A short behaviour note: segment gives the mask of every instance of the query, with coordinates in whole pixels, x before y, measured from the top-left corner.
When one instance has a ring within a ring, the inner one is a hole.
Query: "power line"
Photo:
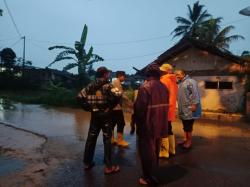
[[[0,41],[7,41],[16,39],[18,37],[11,37],[13,38],[0,39]]]
[[[92,43],[92,45],[101,45],[99,46],[106,45],[120,45],[124,44],[137,43],[145,42],[159,39],[170,37],[172,35],[164,35],[162,36],[154,37],[150,38],[137,40],[125,41],[116,42],[102,43]]]
[[[6,0],[4,0],[4,3],[10,16],[16,30],[19,36],[20,38],[21,36],[21,34],[15,22],[13,17],[7,4]]]
[[[106,46],[117,45],[121,45],[135,43],[147,42],[148,41],[156,40],[170,37],[171,35],[170,33],[169,35],[165,35],[159,36],[148,38],[136,40],[124,41],[112,42],[96,43],[90,43],[86,45],[90,46],[92,45],[95,46]],[[72,43],[61,42],[53,41],[40,40],[34,39],[30,39],[28,40],[35,41],[41,43],[53,44],[57,43],[56,44],[68,45],[72,45]],[[226,24],[222,24],[222,26],[228,25],[232,23],[236,23],[239,22],[249,20],[248,18],[244,18],[240,19],[225,23]]]
[[[114,42],[100,43],[90,43],[86,45],[90,46],[92,45],[95,46],[100,46],[117,45],[121,45],[134,43],[138,43],[150,41],[169,37],[172,35],[162,35],[164,36],[159,36],[150,38],[137,40],[125,41]],[[29,39],[29,40],[38,42],[43,43],[51,44],[54,43],[61,44],[72,45],[72,43],[59,42],[55,42],[43,40]]]
[[[52,44],[56,45],[54,44],[59,45],[72,45],[72,43],[59,42],[55,41],[50,41],[42,40],[32,39],[28,38],[27,40],[36,42],[40,43],[44,43],[54,45]]]
[[[228,22],[224,24],[222,24],[222,26],[226,26],[233,23],[237,23],[243,21],[250,20],[249,18],[243,18],[241,19],[236,20],[229,22]]]
[[[110,58],[105,59],[105,61],[121,61],[126,60],[139,58],[143,57],[150,56],[165,52],[166,51],[157,51],[159,52],[147,53],[149,54],[135,56],[120,58],[112,58],[108,59]]]
[[[22,38],[20,38],[20,39],[16,41],[16,42],[9,46],[9,48],[13,47],[14,46],[22,40]]]

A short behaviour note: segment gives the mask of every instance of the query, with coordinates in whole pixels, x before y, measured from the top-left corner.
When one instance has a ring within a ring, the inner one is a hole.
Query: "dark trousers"
[[[168,135],[173,135],[172,126],[171,121],[168,121]]]
[[[116,124],[117,126],[117,132],[119,133],[123,133],[124,128],[125,124],[125,122],[123,112],[122,110],[113,110],[112,115],[112,125],[114,130]]]
[[[138,144],[139,152],[141,163],[143,174],[143,178],[149,180],[153,180],[153,171],[158,165],[159,157],[158,157],[160,149],[161,138],[157,138],[146,136],[141,136],[141,134],[140,132],[138,139]]]
[[[193,129],[194,119],[189,119],[191,120],[182,120],[184,132],[192,132]]]
[[[103,133],[104,155],[104,162],[107,167],[111,167],[112,166],[111,155],[112,148],[111,144],[112,128],[110,121],[111,121],[110,114],[101,112],[92,112],[91,115],[90,126],[89,128],[87,140],[85,146],[84,158],[83,160],[86,165],[91,164],[93,161],[94,154],[96,145],[96,142],[101,129]]]

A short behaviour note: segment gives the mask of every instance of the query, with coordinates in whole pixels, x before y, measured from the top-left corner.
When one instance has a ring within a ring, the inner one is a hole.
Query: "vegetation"
[[[16,53],[10,48],[4,48],[0,53],[1,61],[3,62],[3,66],[7,68],[8,69],[12,68],[15,64],[16,60],[15,61],[16,57]]]
[[[240,35],[234,35],[228,36],[228,34],[236,27],[229,25],[231,26],[226,26],[225,28],[221,29],[220,22],[221,24],[222,19],[221,17],[213,19],[211,19],[203,23],[201,28],[200,29],[198,34],[200,38],[198,39],[206,43],[216,47],[224,51],[227,51],[229,48],[230,44],[232,41],[236,41],[240,39],[244,39],[244,37]]]
[[[188,7],[188,18],[184,18],[179,16],[175,18],[175,19],[179,25],[176,27],[172,33],[173,35],[174,33],[174,37],[181,36],[189,37],[194,38],[198,37],[198,31],[202,26],[204,22],[208,20],[211,16],[212,15],[208,14],[207,10],[202,10],[204,9],[204,5],[200,5],[198,0],[196,3],[194,3],[192,10],[189,4]]]
[[[0,97],[6,100],[8,100],[25,103],[34,104],[44,104],[54,106],[63,106],[74,107],[78,107],[78,105],[75,98],[76,96],[76,91],[74,90],[69,90],[58,85],[52,83],[45,88],[46,89],[40,90],[27,90],[7,91],[1,91],[0,93]]]
[[[232,41],[236,41],[240,39],[244,39],[244,37],[240,35],[234,35],[228,36],[228,35],[234,28],[234,26],[228,26],[222,29],[220,23],[221,25],[222,18],[220,17],[216,18],[212,18],[212,16],[206,11],[208,10],[204,10],[204,5],[200,5],[198,0],[196,3],[194,3],[192,10],[189,4],[188,7],[188,18],[178,17],[175,18],[178,24],[179,24],[174,30],[172,33],[176,37],[180,36],[197,40],[207,44],[211,45],[220,49],[224,51],[228,51],[230,44]]]
[[[91,71],[93,63],[100,61],[103,61],[103,58],[93,53],[93,47],[89,47],[91,48],[86,53],[85,47],[87,36],[88,29],[86,25],[84,25],[84,28],[81,37],[80,41],[76,41],[75,44],[75,49],[70,47],[62,46],[55,46],[49,47],[49,50],[58,49],[64,50],[58,54],[53,62],[48,65],[48,67],[55,63],[59,61],[66,60],[73,60],[74,62],[67,65],[62,69],[66,70],[66,71],[71,69],[77,67],[78,69],[79,86],[83,86],[87,84],[89,81],[88,71]]]

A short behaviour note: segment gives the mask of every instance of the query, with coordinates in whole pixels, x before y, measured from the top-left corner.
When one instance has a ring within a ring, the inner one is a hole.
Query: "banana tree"
[[[75,62],[67,64],[67,65],[62,69],[66,71],[76,67],[78,68],[78,72],[79,82],[81,86],[85,85],[88,83],[89,79],[87,72],[87,67],[92,67],[93,63],[100,61],[103,61],[104,59],[98,55],[93,53],[93,47],[89,47],[91,48],[86,53],[85,47],[87,36],[88,29],[86,24],[85,23],[83,30],[80,41],[76,41],[75,44],[74,48],[69,47],[65,46],[53,46],[48,48],[49,50],[58,49],[63,50],[56,57],[53,62],[51,62],[48,66],[48,67],[52,65],[57,62],[64,60],[72,60]]]

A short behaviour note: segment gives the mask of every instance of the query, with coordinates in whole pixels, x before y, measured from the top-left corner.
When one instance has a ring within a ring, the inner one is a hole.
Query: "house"
[[[243,59],[233,55],[228,52],[224,52],[219,49],[195,40],[184,38],[175,45],[159,56],[153,63],[157,63],[159,66],[165,63],[171,64],[176,69],[182,69],[189,75],[198,82],[201,96],[202,107],[204,111],[211,111],[231,113],[242,112],[244,111],[245,107],[247,72],[249,75],[249,66],[247,69],[246,63]],[[141,70],[142,73],[146,67]]]
[[[76,79],[73,74],[69,73],[66,71],[62,71],[54,69],[47,68],[43,69],[44,68],[26,67],[24,73],[24,77],[28,80],[29,80],[31,84],[36,85],[39,87],[41,87],[47,84],[51,81],[54,83],[62,83],[64,87],[71,88],[75,86],[76,84]]]

